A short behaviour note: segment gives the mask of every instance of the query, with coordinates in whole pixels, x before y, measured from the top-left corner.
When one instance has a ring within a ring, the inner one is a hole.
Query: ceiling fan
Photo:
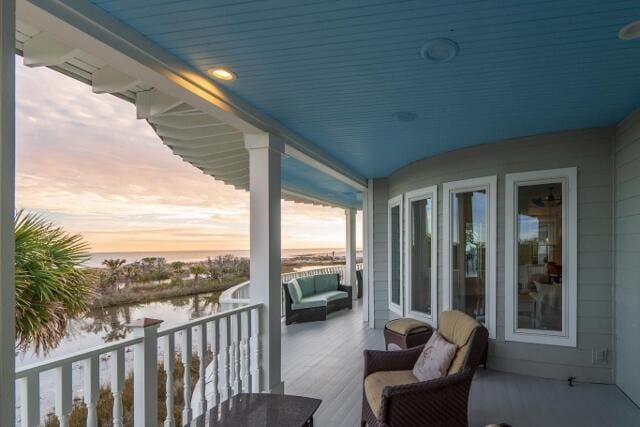
[[[531,201],[535,206],[540,207],[549,207],[560,206],[562,203],[562,198],[555,195],[553,191],[555,187],[549,187],[549,193],[544,197],[540,197],[531,199]]]

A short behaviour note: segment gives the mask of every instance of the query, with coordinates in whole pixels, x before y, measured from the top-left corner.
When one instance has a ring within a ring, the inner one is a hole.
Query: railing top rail
[[[41,372],[51,370],[69,364],[75,363],[86,359],[140,343],[144,339],[141,337],[132,337],[111,343],[101,345],[42,361],[20,367],[16,369],[16,379],[17,379]],[[167,335],[171,333],[180,331],[190,327],[197,326],[218,319],[230,316],[236,313],[253,310],[262,306],[262,304],[251,304],[244,306],[192,320],[188,322],[166,328],[158,331],[158,337]]]
[[[250,304],[228,310],[210,315],[201,317],[190,321],[189,322],[173,326],[159,330],[157,334],[160,337],[186,329],[188,327],[198,326],[215,320],[228,317],[240,312],[250,311],[254,309],[262,307],[262,303],[257,303],[255,304]]]
[[[87,350],[82,350],[23,366],[16,369],[16,379],[24,377],[33,374],[57,368],[64,365],[81,361],[98,355],[107,353],[122,348],[131,346],[141,342],[143,337],[133,337],[106,344],[96,346]]]

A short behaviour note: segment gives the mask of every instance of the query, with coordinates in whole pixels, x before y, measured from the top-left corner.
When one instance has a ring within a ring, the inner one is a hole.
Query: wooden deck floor
[[[359,303],[352,311],[345,310],[332,314],[326,322],[316,322],[283,326],[283,375],[286,393],[323,399],[314,419],[316,426],[359,426],[361,406],[363,360],[362,349],[384,349],[383,331],[370,329],[361,321],[361,308]],[[472,387],[470,402],[470,426],[482,426],[492,423],[505,422],[515,427],[536,426],[640,426],[640,410],[614,385],[578,384],[570,389],[565,382],[480,370],[477,374]]]

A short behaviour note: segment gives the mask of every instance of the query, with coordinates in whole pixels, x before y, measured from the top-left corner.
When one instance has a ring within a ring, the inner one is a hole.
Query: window
[[[403,306],[402,269],[402,195],[389,199],[388,212],[388,255],[389,277],[388,281],[389,285],[389,309],[393,312],[400,316],[404,316]]]
[[[406,260],[406,302],[407,316],[425,321],[437,328],[437,185],[427,188],[405,193],[405,221],[406,227],[405,248]]]
[[[577,297],[576,283],[577,261],[577,170],[573,168],[510,174],[506,176],[505,255],[505,339],[515,341],[572,346],[576,346],[576,319]]]
[[[443,184],[443,273],[444,277],[443,290],[443,310],[455,309],[466,313],[484,324],[488,328],[490,337],[495,339],[496,331],[495,313],[496,285],[496,195],[497,177],[491,176],[447,183]]]

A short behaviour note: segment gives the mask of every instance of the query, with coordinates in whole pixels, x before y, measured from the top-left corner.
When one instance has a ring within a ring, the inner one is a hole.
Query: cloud
[[[249,195],[213,179],[176,156],[164,145],[145,121],[135,119],[134,105],[112,96],[92,94],[87,85],[45,68],[27,69],[17,57],[16,75],[17,83],[16,133],[17,147],[16,203],[18,207],[39,212],[74,233],[81,233],[96,251],[202,250],[213,249],[247,249],[249,245]],[[343,247],[345,233],[344,214],[342,210],[284,202],[282,208],[282,235],[284,248],[314,248]]]

